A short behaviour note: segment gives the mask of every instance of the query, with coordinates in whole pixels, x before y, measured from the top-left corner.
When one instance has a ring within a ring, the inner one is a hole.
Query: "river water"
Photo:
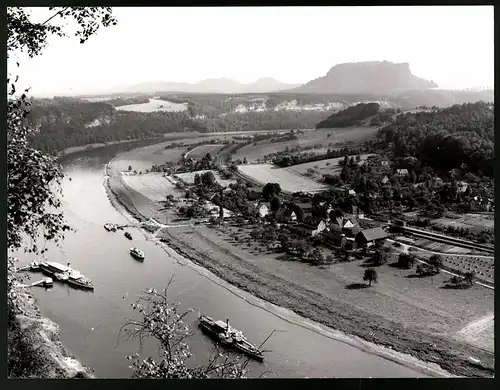
[[[65,263],[70,261],[72,266],[91,278],[95,286],[95,292],[75,290],[68,286],[56,283],[52,289],[32,288],[42,313],[60,325],[62,342],[77,358],[94,369],[96,376],[107,378],[130,377],[132,373],[125,355],[139,351],[139,341],[122,339],[117,342],[118,329],[133,313],[130,305],[145,288],[163,288],[174,273],[174,281],[169,291],[172,301],[181,302],[183,307],[196,309],[186,320],[195,333],[189,344],[197,362],[204,361],[212,347],[210,341],[198,331],[196,315],[198,310],[217,319],[230,318],[232,325],[244,331],[250,341],[259,344],[274,330],[278,330],[264,346],[270,350],[264,363],[251,362],[248,376],[255,377],[269,370],[269,377],[424,377],[425,375],[396,363],[358,349],[282,319],[267,310],[251,303],[257,300],[242,292],[243,299],[191,267],[181,265],[154,242],[148,241],[142,233],[135,229],[128,229],[133,235],[134,243],[146,253],[146,260],[142,263],[135,261],[128,252],[132,244],[119,233],[107,233],[103,228],[104,222],[127,223],[126,219],[111,205],[104,188],[104,167],[115,154],[131,148],[127,144],[84,152],[67,157],[63,163],[66,175],[63,184],[64,210],[67,221],[77,232],[68,234],[61,249],[47,244],[50,260]],[[157,356],[155,346],[147,344],[141,352],[142,356]],[[26,264],[33,259],[24,254],[18,254],[21,264]],[[40,276],[34,274],[30,279],[39,280]]]

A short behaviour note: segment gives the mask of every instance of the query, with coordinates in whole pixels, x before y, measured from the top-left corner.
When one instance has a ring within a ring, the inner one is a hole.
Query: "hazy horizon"
[[[262,78],[270,77],[289,84],[302,84],[324,75],[336,64],[348,62],[377,61],[408,62],[413,75],[435,81],[442,89],[459,89],[494,85],[493,6],[408,6],[404,7],[236,7],[191,8],[114,7],[113,12],[118,21],[118,26],[103,28],[85,44],[80,45],[76,38],[51,37],[47,47],[40,56],[30,59],[24,54],[8,60],[8,71],[18,70],[11,66],[17,61],[21,64],[18,72],[20,88],[30,87],[32,95],[106,93],[112,88],[148,82],[171,82],[194,83],[207,79],[226,78],[247,84]],[[30,8],[33,20],[44,21],[52,14],[45,8]]]

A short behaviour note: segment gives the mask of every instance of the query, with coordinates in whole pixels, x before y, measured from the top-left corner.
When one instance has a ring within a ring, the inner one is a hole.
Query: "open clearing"
[[[344,156],[339,158],[335,158],[305,163],[291,166],[286,168],[296,173],[303,175],[309,175],[308,169],[311,169],[317,171],[310,176],[321,177],[325,174],[339,174],[342,168],[339,164],[339,161],[343,160]],[[365,154],[361,156],[361,160],[364,161],[373,154]]]
[[[177,196],[179,196],[183,193],[176,188],[173,182],[164,177],[163,173],[158,173],[154,172],[140,175],[125,175],[121,177],[126,185],[134,190],[139,192],[151,200],[156,201],[163,201],[167,195],[171,194]]]
[[[233,183],[236,183],[236,180],[226,180],[222,179],[217,171],[211,170],[202,170],[198,171],[183,173],[174,174],[173,176],[180,179],[188,184],[194,184],[194,179],[196,174],[202,175],[207,172],[212,172],[214,175],[216,180],[221,186],[226,187]]]
[[[121,106],[116,107],[116,110],[125,111],[147,112],[162,111],[172,112],[187,111],[187,103],[179,104],[157,99],[150,99],[148,103],[136,104]]]
[[[287,192],[300,192],[317,191],[327,188],[327,185],[318,183],[299,175],[284,168],[277,168],[270,164],[254,164],[250,165],[242,165],[238,166],[238,170],[245,176],[262,184],[273,183],[277,183],[280,185],[281,189]]]
[[[358,142],[363,141],[372,136],[376,133],[377,129],[368,127],[357,127],[353,128],[321,129],[308,131],[303,134],[299,135],[297,140],[278,142],[273,143],[268,140],[260,141],[254,146],[253,144],[247,145],[239,149],[232,159],[234,160],[247,158],[249,162],[261,159],[265,156],[275,152],[282,151],[288,148],[322,145],[322,148],[328,148],[328,144],[332,144],[331,148],[340,147],[333,145],[339,142],[349,142],[347,141]],[[308,152],[314,152],[314,149],[305,151]]]
[[[196,147],[187,153],[186,156],[195,159],[200,159],[204,157],[207,153],[210,153],[213,158],[225,145],[217,144],[207,144],[205,145],[201,145],[197,147]]]

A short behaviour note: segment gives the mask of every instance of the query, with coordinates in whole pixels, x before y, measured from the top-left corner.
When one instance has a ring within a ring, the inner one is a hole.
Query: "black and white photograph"
[[[7,71],[7,303],[7,374],[9,379],[79,379],[494,378],[494,10],[493,6],[77,6],[6,7]]]

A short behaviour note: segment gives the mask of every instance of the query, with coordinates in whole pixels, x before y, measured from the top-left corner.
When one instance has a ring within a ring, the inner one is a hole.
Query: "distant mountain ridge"
[[[221,93],[225,94],[242,93],[258,93],[275,92],[295,88],[301,84],[289,84],[283,83],[273,78],[268,77],[261,78],[252,83],[248,84],[240,83],[234,80],[227,78],[216,78],[203,80],[197,83],[167,82],[146,82],[133,85],[116,87],[111,89],[106,93],[141,93],[164,92],[210,93]]]
[[[306,93],[329,93],[349,94],[358,93],[381,94],[396,94],[408,90],[425,90],[439,87],[436,83],[418,77],[412,74],[410,70],[409,63],[395,63],[388,61],[370,61],[368,62],[346,63],[334,65],[326,75],[313,80],[297,88],[285,92]]]

